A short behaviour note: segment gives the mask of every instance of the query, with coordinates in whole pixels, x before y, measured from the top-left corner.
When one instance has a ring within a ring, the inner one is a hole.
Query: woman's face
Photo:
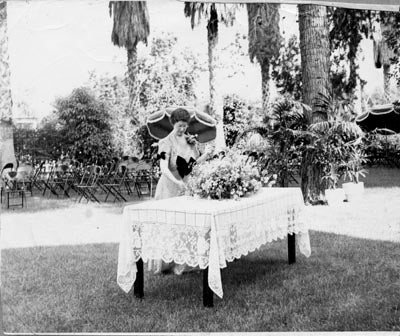
[[[176,133],[178,136],[182,136],[186,131],[188,127],[188,123],[184,121],[179,121],[174,124],[174,129]]]

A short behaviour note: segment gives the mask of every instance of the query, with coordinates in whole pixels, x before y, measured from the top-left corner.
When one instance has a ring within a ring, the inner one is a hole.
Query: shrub
[[[61,127],[59,131],[62,141],[65,145],[67,152],[76,159],[83,162],[93,162],[101,164],[108,160],[113,155],[113,149],[111,145],[111,134],[110,115],[104,104],[96,99],[92,93],[87,88],[79,88],[74,90],[68,97],[58,99],[55,103],[55,114]]]

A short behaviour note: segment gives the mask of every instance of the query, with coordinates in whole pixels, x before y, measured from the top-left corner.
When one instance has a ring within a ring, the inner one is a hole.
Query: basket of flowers
[[[192,196],[208,199],[238,199],[257,192],[262,187],[262,177],[256,162],[247,156],[234,151],[228,151],[228,152],[213,159],[196,165],[193,169],[192,173],[189,178],[187,184],[187,193]]]

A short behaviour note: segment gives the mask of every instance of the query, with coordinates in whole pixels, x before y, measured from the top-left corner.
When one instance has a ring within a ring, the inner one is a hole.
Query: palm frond
[[[331,128],[332,127],[332,123],[328,121],[320,121],[314,123],[309,126],[309,130],[316,133],[321,134],[327,133]]]
[[[203,18],[208,21],[211,19],[212,12],[216,13],[218,18],[218,22],[221,22],[227,26],[232,26],[235,20],[236,12],[240,5],[236,4],[222,4],[208,3],[188,2],[184,2],[184,15],[190,19],[192,29],[200,23]]]
[[[339,99],[334,97],[332,90],[325,89],[327,93],[319,92],[315,98],[314,102],[316,109],[315,113],[322,115],[329,119],[336,120],[349,120],[354,119],[353,114],[354,106],[352,101],[348,99]]]
[[[124,47],[129,50],[133,50],[140,41],[147,45],[147,41],[150,31],[149,16],[146,1],[111,1],[109,4],[109,11],[113,18],[113,28],[111,37],[113,44],[120,47]]]
[[[251,62],[256,58],[261,65],[266,59],[269,60],[274,57],[278,57],[279,51],[281,46],[282,38],[280,33],[279,24],[280,17],[279,12],[279,4],[257,3],[247,3],[248,23],[249,53]]]
[[[236,141],[240,140],[241,139],[246,135],[250,133],[255,133],[259,134],[263,137],[267,137],[271,131],[269,127],[265,126],[254,126],[256,127],[251,127],[246,129],[239,133],[236,139]]]
[[[278,100],[273,104],[272,111],[270,118],[272,119],[274,124],[276,124],[278,128],[284,127],[285,128],[297,129],[304,128],[303,126],[307,124],[307,117],[305,111],[309,109],[308,106],[302,103],[288,98]]]

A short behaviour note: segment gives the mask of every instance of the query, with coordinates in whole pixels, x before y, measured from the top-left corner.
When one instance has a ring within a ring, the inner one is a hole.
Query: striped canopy
[[[238,3],[264,3],[295,4],[311,4],[338,7],[358,9],[382,10],[389,11],[400,11],[400,0],[196,0],[191,0],[191,2],[198,2],[221,3],[229,3],[233,4]],[[177,0],[180,1],[186,1],[184,0]]]

